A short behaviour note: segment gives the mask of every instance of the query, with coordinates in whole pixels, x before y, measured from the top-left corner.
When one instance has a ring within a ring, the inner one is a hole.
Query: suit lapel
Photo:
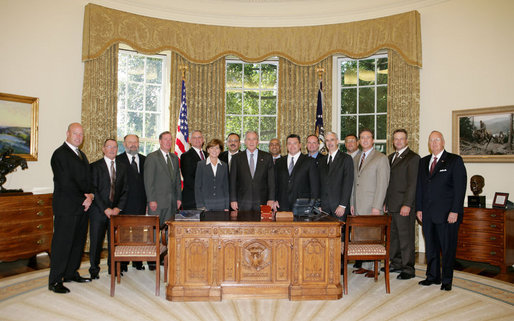
[[[254,179],[251,176],[251,172],[250,170],[248,156],[246,150],[243,152],[244,154],[245,155],[241,155],[242,162],[242,168],[243,172],[246,172],[250,178],[250,179]],[[255,161],[257,161],[256,159]]]
[[[442,167],[444,166],[446,162],[447,152],[445,151],[444,150],[440,158],[437,162],[433,172],[431,176],[430,173],[430,169],[429,172],[429,176],[431,177],[435,175],[441,168]],[[429,164],[430,162],[430,157],[429,159]]]
[[[401,162],[405,159],[408,154],[410,150],[408,146],[403,152],[403,153],[398,156],[391,165],[391,168],[395,167]]]
[[[309,157],[305,155],[300,153],[300,154],[296,163],[293,168],[291,175],[291,177],[293,177],[297,171],[298,171],[302,164],[305,160],[305,157]]]
[[[339,162],[342,157],[343,157],[340,151],[337,151],[337,152],[333,160],[332,161],[332,165],[329,167],[328,172],[329,176],[335,169],[333,168],[339,167],[335,164],[338,162]],[[328,156],[329,157],[330,157],[329,153]],[[328,161],[328,158],[327,159]]]
[[[364,169],[373,159],[375,157],[376,151],[375,149],[372,149],[369,154],[364,160],[364,162],[360,170],[360,171],[364,170]],[[362,159],[359,159],[359,165],[361,160]],[[362,158],[362,154],[361,153],[360,158]]]
[[[166,172],[167,172],[170,178],[173,178],[173,173],[171,173],[169,169],[165,159],[164,158],[161,150],[160,149],[156,151],[159,161],[159,162],[165,171]],[[174,168],[175,164],[173,164],[173,161],[170,156],[170,160]]]

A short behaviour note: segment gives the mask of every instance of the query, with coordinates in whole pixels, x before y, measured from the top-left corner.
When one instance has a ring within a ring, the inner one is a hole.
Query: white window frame
[[[349,60],[361,60],[383,58],[388,58],[387,52],[380,52],[376,54],[365,58],[355,59],[344,56],[338,55],[333,56],[333,71],[332,78],[335,84],[332,89],[332,127],[334,132],[341,136],[341,92],[342,88],[341,79],[341,62]],[[360,114],[361,115],[387,115],[388,111],[384,112],[377,112],[377,90],[375,90],[375,112],[373,113]],[[357,82],[357,98],[358,97],[359,88],[382,87],[390,85],[388,84],[377,84],[375,80],[375,85],[359,85]],[[377,123],[375,120],[375,128],[369,128],[373,130],[375,138],[373,143],[387,144],[387,139],[376,139],[377,129]],[[354,134],[358,137],[359,135],[358,131],[359,117],[359,100],[357,99],[357,113],[355,114],[344,114],[350,116],[354,115],[357,116],[357,133]],[[339,137],[339,144],[344,144],[344,137]],[[359,79],[359,70],[357,67],[357,79]],[[386,138],[387,136],[387,129],[386,127]]]

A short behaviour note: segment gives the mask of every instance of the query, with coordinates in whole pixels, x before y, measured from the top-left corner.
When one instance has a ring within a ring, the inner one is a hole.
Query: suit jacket
[[[195,177],[197,165],[201,159],[195,149],[192,146],[188,151],[182,154],[180,160],[180,164],[183,181],[183,186],[182,197],[183,205],[182,203],[184,209],[192,209],[196,208],[195,199],[195,190],[194,186],[195,182]],[[202,154],[203,152],[206,159],[208,154],[202,150]]]
[[[116,157],[116,161],[123,164],[127,167],[127,182],[128,186],[127,201],[124,210],[124,214],[135,214],[144,215],[146,212],[146,194],[144,184],[144,165],[146,157],[142,154],[138,154],[139,160],[139,173],[130,165],[131,159],[127,158],[127,153],[124,152]]]
[[[91,164],[92,180],[92,184],[95,197],[92,206],[92,210],[97,214],[104,215],[104,211],[108,208],[118,208],[122,211],[124,211],[127,200],[128,187],[127,182],[127,175],[128,169],[125,164],[115,159],[116,165],[115,190],[112,203],[109,199],[111,184],[110,179],[109,170],[103,157]]]
[[[297,198],[319,199],[319,176],[315,161],[316,160],[304,154],[300,154],[290,176],[288,171],[287,156],[282,157],[276,160],[275,164],[276,192],[276,199],[279,203],[280,209],[282,211],[291,211]]]
[[[370,215],[373,208],[380,210],[380,213],[383,213],[383,207],[389,181],[390,169],[387,156],[374,149],[372,149],[363,164],[359,172],[359,164],[363,153],[353,159],[354,163],[354,187],[352,193],[351,204],[354,206],[356,215]]]
[[[228,155],[229,151],[228,150],[223,152],[222,152],[219,157],[220,160],[228,164],[229,164],[228,159]],[[242,152],[240,151],[238,151],[234,156]],[[229,167],[229,172],[230,170],[230,165]]]
[[[196,169],[195,182],[195,196],[197,208],[206,208],[206,210],[224,210],[230,208],[229,201],[229,175],[227,163],[218,160],[218,165],[215,177],[214,175],[211,164],[206,164],[206,160],[203,161],[199,161]]]
[[[84,194],[92,193],[90,169],[89,163],[85,154],[81,150],[82,161],[78,156],[65,142],[60,147],[55,150],[51,159],[51,165],[53,173],[54,188],[53,199],[53,212],[55,216],[69,216],[74,215],[76,216],[84,214],[84,208],[82,204],[86,198]]]
[[[354,175],[354,167],[352,157],[344,152],[338,151],[335,156],[329,169],[327,162],[329,155],[323,156],[319,161],[318,168],[320,173],[321,191],[321,206],[323,210],[330,213],[334,213],[338,206],[341,205],[345,206],[347,211],[350,209],[350,199],[353,187]]]
[[[237,201],[240,210],[258,210],[260,205],[266,204],[268,200],[275,200],[275,179],[272,156],[266,152],[258,150],[256,162],[256,169],[252,179],[246,151],[237,154],[232,159],[230,174],[230,202]]]
[[[158,206],[157,210],[164,209],[171,209],[171,213],[175,213],[177,209],[176,206],[176,201],[181,199],[181,185],[180,172],[178,158],[174,153],[170,153],[173,169],[172,173],[169,170],[160,148],[147,156],[144,166],[144,177],[145,189],[148,202],[156,201]]]
[[[432,154],[422,158],[419,164],[416,195],[416,211],[422,211],[423,221],[430,220],[437,225],[446,222],[450,212],[458,213],[458,223],[462,222],[463,212],[463,205],[466,188],[467,175],[465,166],[461,157],[457,155],[444,151],[435,166],[433,174],[430,176],[429,165]]]
[[[390,166],[390,176],[389,185],[387,190],[385,203],[388,212],[399,213],[402,206],[409,206],[413,212],[415,208],[416,188],[419,162],[420,156],[408,148],[391,164],[393,158],[395,153],[390,154],[388,158]]]

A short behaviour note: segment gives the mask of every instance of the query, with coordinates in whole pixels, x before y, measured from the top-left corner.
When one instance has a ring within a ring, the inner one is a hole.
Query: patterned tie
[[[254,177],[255,169],[254,154],[252,153],[250,153],[250,165],[249,163],[250,167],[251,175],[252,179]]]
[[[79,148],[76,148],[76,152],[80,160],[83,160],[82,154],[80,152]]]
[[[110,172],[111,174],[110,189],[109,199],[112,203],[114,199],[115,187],[116,173],[114,165],[114,160],[111,161]]]
[[[135,157],[133,154],[132,159],[131,166],[138,174],[139,172],[138,167],[136,161],[135,162]]]
[[[333,158],[332,160],[332,155],[330,155],[329,157],[328,166],[329,170],[330,168],[330,167],[332,164]]]
[[[361,170],[364,160],[366,156],[365,152],[364,154],[363,152],[359,166],[359,171]]]
[[[294,159],[292,156],[291,159],[288,170],[289,174],[289,176],[291,176],[294,166]]]
[[[437,161],[437,157],[434,157],[433,161],[430,167],[430,175],[432,175],[434,171]]]
[[[399,152],[396,152],[394,157],[391,163],[392,166],[399,158]]]

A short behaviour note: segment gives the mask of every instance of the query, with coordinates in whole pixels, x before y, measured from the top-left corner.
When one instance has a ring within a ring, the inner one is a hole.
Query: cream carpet
[[[180,303],[167,301],[165,297],[165,285],[161,282],[161,297],[155,297],[155,273],[148,271],[138,271],[131,268],[122,278],[121,284],[117,285],[115,297],[109,297],[110,277],[106,272],[100,273],[100,279],[87,284],[67,283],[72,293],[63,295],[51,293],[47,288],[48,270],[38,271],[0,280],[0,320],[181,320],[185,321],[242,320],[254,321],[347,320],[514,320],[514,288],[512,284],[461,272],[455,272],[454,286],[451,292],[440,291],[439,286],[422,287],[417,283],[424,278],[424,266],[416,266],[417,277],[410,280],[396,280],[396,274],[391,274],[391,294],[386,294],[382,272],[377,283],[360,275],[349,275],[349,294],[337,301],[303,301],[291,302],[287,300],[225,300],[221,302]],[[80,274],[87,275],[87,268],[84,264]],[[107,271],[104,263],[102,270]]]

